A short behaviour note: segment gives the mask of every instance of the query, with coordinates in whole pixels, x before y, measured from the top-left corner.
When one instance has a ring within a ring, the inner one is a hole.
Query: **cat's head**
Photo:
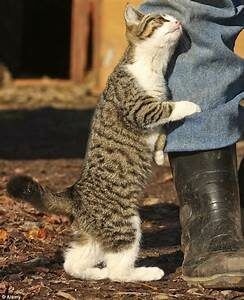
[[[167,15],[162,15],[154,13],[145,15],[137,10],[135,8],[128,4],[125,10],[125,14],[124,14],[126,25],[126,35],[128,40],[130,44],[137,45],[144,45],[145,47],[149,46],[162,48],[165,47],[174,47],[177,43],[182,33],[182,28],[181,23],[171,16]]]

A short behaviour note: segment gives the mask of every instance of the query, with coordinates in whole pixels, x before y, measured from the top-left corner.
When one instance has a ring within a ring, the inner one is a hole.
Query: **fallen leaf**
[[[161,293],[153,297],[153,300],[168,300],[169,298],[169,296],[168,295],[164,293]]]
[[[30,292],[34,292],[38,291],[38,293],[43,286],[43,283],[41,282],[40,284],[29,287],[28,290]]]
[[[15,174],[20,174],[24,172],[22,168],[15,168],[14,171]]]
[[[159,198],[151,197],[147,197],[149,198],[144,198],[143,201],[143,205],[146,206],[156,205],[156,204],[160,203],[160,199]]]
[[[64,223],[65,224],[69,223],[69,219],[68,218],[64,216],[50,215],[51,216],[46,216],[44,217],[46,221],[47,222],[51,224],[60,224]]]
[[[25,231],[30,231],[34,229],[39,229],[40,227],[40,222],[26,221],[25,220],[24,224],[23,224],[18,228],[20,228]]]
[[[0,285],[0,294],[4,294],[6,291],[8,287],[8,283],[4,282],[1,282]]]
[[[40,293],[40,291],[43,286],[42,282],[41,284],[29,287],[27,290],[27,292],[25,296],[25,299],[32,299],[33,297],[34,296]]]
[[[220,294],[223,294],[225,297],[232,293],[232,291],[230,290],[225,290],[220,292],[222,293]]]
[[[192,288],[188,290],[187,289],[187,293],[194,294],[197,292],[199,292],[199,289],[197,288]]]
[[[144,229],[148,229],[152,228],[153,225],[152,222],[148,221],[144,221],[142,225],[143,230]]]
[[[21,274],[10,274],[8,277],[9,280],[12,281],[17,281],[15,282],[21,281]]]
[[[47,236],[47,230],[46,232],[45,228],[40,228],[38,232],[38,236],[36,236],[40,239],[45,239]]]
[[[167,174],[167,176],[166,174],[162,180],[162,183],[166,183],[173,180],[173,178],[172,174]]]
[[[2,228],[0,228],[0,243],[4,243],[8,237],[8,234],[6,230]]]
[[[37,273],[48,273],[49,271],[49,269],[44,267],[36,267],[35,270]]]
[[[71,300],[76,300],[76,298],[75,298],[71,295],[68,293],[62,291],[58,291],[56,295],[59,296],[60,296],[66,299]]]
[[[31,229],[28,233],[28,237],[31,239],[46,239],[47,235],[47,230],[46,232],[45,228],[35,228]]]
[[[157,287],[150,285],[146,283],[141,283],[141,285],[151,289],[155,291],[159,290],[158,289]]]

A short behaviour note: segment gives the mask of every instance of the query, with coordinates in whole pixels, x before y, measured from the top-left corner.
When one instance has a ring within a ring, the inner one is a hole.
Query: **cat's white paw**
[[[172,113],[169,118],[169,121],[175,121],[180,120],[195,113],[200,112],[201,112],[201,108],[196,104],[192,102],[188,101],[178,101],[180,102],[175,102],[175,108],[174,108]]]
[[[97,268],[89,268],[80,273],[78,278],[80,279],[91,280],[103,280],[108,278],[108,269],[106,268],[101,268],[103,269]]]
[[[158,166],[162,166],[164,163],[164,152],[161,150],[159,150],[154,153],[154,158],[155,162]]]
[[[143,279],[143,280],[147,281],[160,280],[164,275],[165,274],[163,270],[157,267],[147,267],[145,271],[146,274],[144,274]]]
[[[68,274],[75,278],[86,280],[102,280],[108,278],[108,270],[107,268],[103,268],[101,269],[96,267],[92,268],[83,269],[78,266],[73,266],[66,264],[64,264],[64,268],[67,274]]]
[[[161,269],[157,267],[140,267],[134,269],[130,276],[131,281],[151,281],[160,280],[164,275],[164,271]]]
[[[126,271],[128,272],[123,272],[121,275],[120,273],[114,274],[110,274],[109,278],[113,281],[124,282],[128,282],[145,281],[149,281],[160,280],[164,275],[164,271],[157,267],[139,267]]]

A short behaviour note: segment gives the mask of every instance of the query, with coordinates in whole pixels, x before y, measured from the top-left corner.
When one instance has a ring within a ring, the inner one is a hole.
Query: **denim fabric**
[[[178,49],[175,59],[173,60],[174,66],[168,75],[169,87],[174,101],[185,100],[190,100],[200,105],[202,112],[186,119],[180,123],[168,126],[169,130],[166,149],[167,152],[176,151],[189,151],[213,149],[223,147],[235,143],[240,137],[244,129],[244,109],[239,106],[240,100],[244,98],[244,60],[232,52],[234,41],[237,35],[244,26],[244,0],[149,0],[140,5],[140,10],[145,13],[153,12],[166,13],[173,15],[183,23],[184,28],[188,34],[190,42],[187,50]]]

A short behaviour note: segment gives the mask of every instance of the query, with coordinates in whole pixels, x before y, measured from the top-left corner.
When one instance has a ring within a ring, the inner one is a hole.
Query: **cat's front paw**
[[[154,157],[155,162],[158,166],[162,166],[164,163],[164,152],[161,150],[159,150],[155,152]]]
[[[170,116],[169,121],[175,121],[180,120],[195,113],[201,112],[201,108],[196,104],[192,102],[188,101],[178,101],[180,102],[175,102],[175,106],[171,115]]]
[[[164,275],[164,271],[161,269],[157,267],[137,267],[139,268],[135,268],[128,278],[129,280],[127,281],[153,281],[160,280]]]

